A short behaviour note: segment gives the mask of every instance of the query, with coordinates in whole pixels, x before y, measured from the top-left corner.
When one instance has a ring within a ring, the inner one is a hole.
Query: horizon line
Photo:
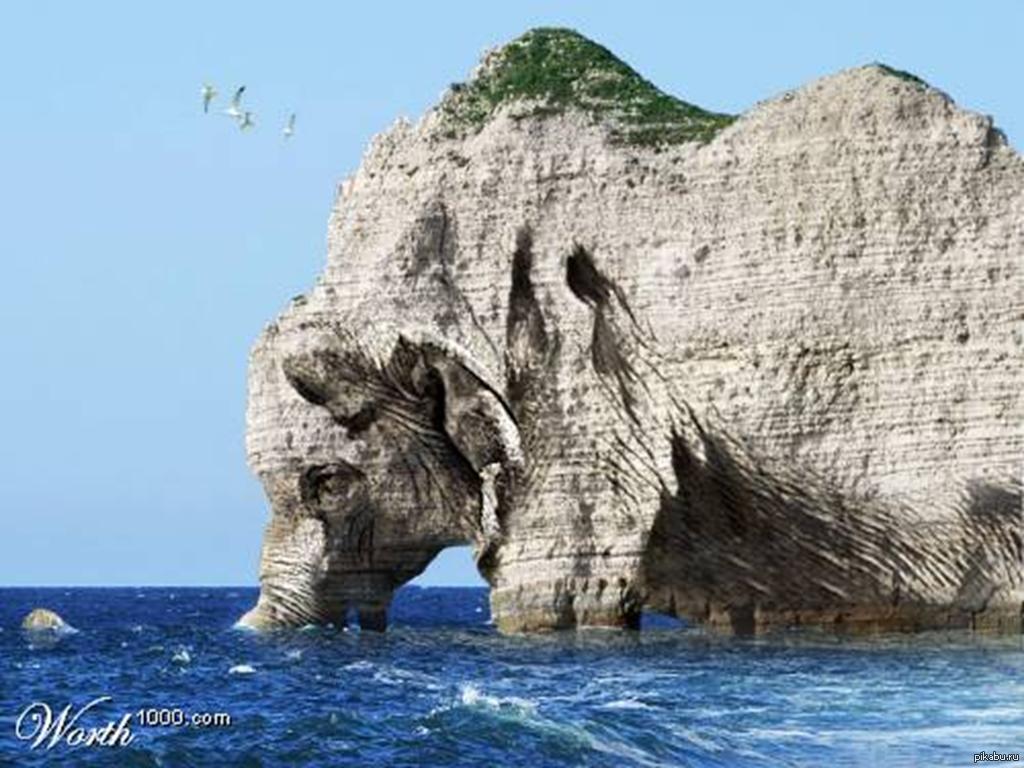
[[[260,589],[260,584],[206,584],[90,584],[44,584],[40,585],[18,584],[12,585],[0,584],[0,590],[5,589]],[[458,584],[418,584],[410,582],[396,587],[396,591],[405,587],[424,588],[438,587],[445,588],[489,588],[488,585]]]

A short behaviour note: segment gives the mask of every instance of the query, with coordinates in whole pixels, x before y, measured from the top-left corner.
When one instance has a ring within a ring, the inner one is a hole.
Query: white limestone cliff
[[[975,627],[1020,631],[1024,592],[1021,539],[1024,162],[987,117],[961,109],[939,90],[879,64],[850,69],[760,103],[733,120],[664,96],[600,47],[566,30],[536,30],[498,50],[417,124],[401,123],[374,139],[357,173],[343,183],[330,220],[327,265],[315,285],[266,328],[251,352],[247,452],[273,506],[262,555],[260,603],[242,620],[258,627],[338,620],[355,607],[365,627],[383,628],[390,594],[451,544],[474,544],[499,627],[511,631],[590,625],[633,625],[644,608],[677,613],[737,632],[800,624],[874,628]]]

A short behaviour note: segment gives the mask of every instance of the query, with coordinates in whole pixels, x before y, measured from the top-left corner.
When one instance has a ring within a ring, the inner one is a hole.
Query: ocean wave
[[[604,709],[637,710],[651,710],[656,708],[646,703],[634,698],[626,698],[624,699],[618,699],[599,705]]]
[[[708,729],[704,729],[705,732],[698,732],[697,728],[677,726],[672,726],[669,730],[674,735],[680,738],[704,752],[711,753],[721,752],[724,748],[722,744],[711,735],[707,734]],[[728,738],[729,734],[727,732],[724,736]]]
[[[374,663],[366,660],[357,660],[359,661],[352,662],[343,666],[341,670],[348,671],[368,671],[375,668]]]
[[[536,715],[537,709],[537,702],[515,696],[500,697],[486,694],[473,683],[461,684],[459,690],[459,701],[463,706],[489,709],[494,711],[511,712],[526,716]]]
[[[444,687],[437,679],[429,675],[392,666],[388,666],[378,669],[373,675],[373,681],[387,685],[400,686],[415,685],[428,690],[440,690]]]
[[[118,752],[91,752],[84,757],[100,766],[208,765],[233,764],[308,765],[418,765],[441,768],[457,765],[592,766],[599,768],[650,766],[952,764],[982,749],[1009,752],[1024,741],[1022,645],[979,640],[970,647],[949,649],[940,638],[891,647],[840,642],[825,644],[665,641],[654,648],[639,642],[581,640],[574,634],[508,638],[484,629],[484,615],[468,628],[448,626],[445,618],[474,614],[463,593],[437,598],[429,590],[417,591],[404,610],[419,611],[424,624],[411,631],[397,619],[387,635],[283,632],[253,634],[228,631],[229,624],[252,605],[254,595],[240,591],[236,604],[222,604],[225,589],[208,589],[217,600],[201,599],[199,592],[145,590],[146,600],[136,601],[134,588],[104,595],[86,592],[74,603],[76,615],[90,616],[87,631],[51,650],[30,651],[18,623],[32,604],[51,604],[72,614],[71,607],[47,594],[0,592],[0,675],[0,732],[13,733],[10,717],[33,700],[80,707],[93,695],[110,694],[102,717],[140,706],[187,706],[194,711],[231,713],[231,728],[189,729],[138,728],[136,743]],[[0,765],[30,763],[21,743],[0,737]],[[74,764],[79,755],[66,752],[53,757],[54,764]],[[171,661],[184,648],[192,661],[186,665]],[[184,619],[197,606],[203,615]]]

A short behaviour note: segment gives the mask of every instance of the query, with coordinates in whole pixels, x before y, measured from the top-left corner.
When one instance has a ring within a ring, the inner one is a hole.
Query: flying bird
[[[244,119],[244,114],[241,108],[241,100],[246,87],[245,84],[236,90],[231,100],[229,107],[224,112],[224,114],[236,120],[240,121]]]
[[[214,86],[206,82],[202,87],[201,92],[201,96],[203,103],[203,109],[204,113],[208,113],[209,106],[212,100],[217,96],[217,92]]]
[[[285,127],[282,132],[285,139],[289,139],[290,137],[294,135],[295,130],[295,126],[296,114],[292,113],[289,118]]]
[[[244,131],[251,128],[255,125],[253,118],[253,113],[249,111],[245,111],[239,121],[239,126],[240,130]]]

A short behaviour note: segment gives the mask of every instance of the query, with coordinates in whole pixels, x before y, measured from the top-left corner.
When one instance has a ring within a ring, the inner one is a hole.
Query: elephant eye
[[[310,466],[299,478],[299,492],[304,505],[311,511],[319,513],[326,513],[342,511],[352,503],[364,490],[365,476],[358,468],[346,462],[339,462],[328,464]]]

